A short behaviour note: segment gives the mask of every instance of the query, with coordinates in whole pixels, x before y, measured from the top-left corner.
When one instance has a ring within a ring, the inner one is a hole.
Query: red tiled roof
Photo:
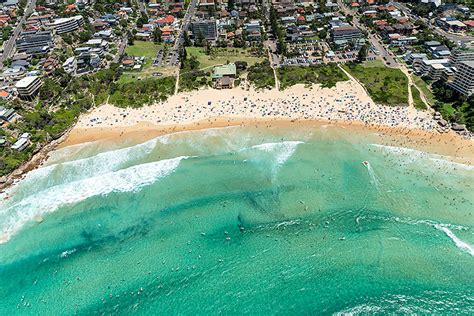
[[[471,27],[474,27],[474,20],[466,20],[468,21],[463,21],[464,24]]]
[[[170,24],[174,22],[174,18],[175,19],[173,15],[168,15],[165,17],[157,20],[157,23],[163,23]]]
[[[0,97],[3,97],[4,98],[9,96],[11,94],[9,93],[8,92],[4,90],[0,90]]]

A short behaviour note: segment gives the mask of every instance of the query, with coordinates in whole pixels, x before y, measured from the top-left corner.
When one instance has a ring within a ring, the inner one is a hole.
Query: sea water
[[[474,170],[469,166],[451,162],[449,158],[410,149],[384,145],[371,133],[358,134],[334,126],[265,128],[264,126],[222,128],[172,134],[145,141],[112,142],[105,141],[67,147],[54,153],[49,161],[1,196],[0,213],[0,314],[103,314],[135,312],[141,314],[239,314],[424,313],[474,314],[474,193]]]

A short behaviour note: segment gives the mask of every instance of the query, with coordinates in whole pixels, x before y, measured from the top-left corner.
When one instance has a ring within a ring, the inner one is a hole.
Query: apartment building
[[[449,68],[450,64],[449,59],[437,59],[431,60],[426,59],[422,60],[418,60],[413,62],[413,68],[418,75],[425,76],[429,77],[432,80],[436,80],[440,79],[444,71]]]
[[[203,36],[206,40],[216,40],[217,36],[217,25],[215,20],[213,19],[209,19],[211,20],[199,20],[191,22],[191,29],[194,40],[195,39],[199,38],[199,36]]]
[[[57,34],[61,34],[71,32],[76,30],[80,28],[83,24],[84,23],[83,18],[81,15],[77,15],[69,18],[61,18],[55,19],[52,23],[48,24],[48,28],[55,30]]]
[[[454,50],[453,50],[451,55],[450,58],[451,64],[456,67],[459,63],[466,61],[474,61],[474,49],[462,48]]]
[[[20,98],[27,100],[33,100],[36,95],[41,85],[41,81],[40,77],[36,76],[29,76],[19,80],[16,84],[16,88],[19,94]]]
[[[335,46],[338,47],[344,46],[352,43],[355,47],[358,47],[363,37],[362,32],[358,28],[348,25],[341,26],[335,27],[331,29],[331,39]]]
[[[474,92],[474,61],[463,61],[458,64],[457,69],[453,82],[450,83],[450,85],[453,89],[466,96],[471,96]]]
[[[22,32],[16,42],[16,47],[18,52],[24,52],[28,54],[43,53],[47,53],[53,46],[53,39],[52,35],[50,31],[30,31],[28,32]]]

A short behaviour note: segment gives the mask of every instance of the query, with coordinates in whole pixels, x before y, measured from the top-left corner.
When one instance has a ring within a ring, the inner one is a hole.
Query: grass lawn
[[[255,63],[263,61],[264,57],[255,56],[251,53],[250,49],[240,48],[213,48],[211,55],[205,55],[205,48],[199,47],[186,47],[188,58],[192,55],[196,56],[199,63],[201,69],[210,67],[216,65],[224,64],[228,62],[245,61],[250,66],[254,65]]]
[[[128,56],[141,57],[145,57],[145,61],[141,71],[137,72],[129,71],[125,71],[119,79],[117,83],[126,83],[135,81],[139,79],[144,79],[148,78],[153,77],[153,73],[161,73],[165,76],[171,76],[175,74],[177,69],[176,67],[161,66],[157,67],[153,66],[153,61],[157,54],[160,49],[164,48],[164,44],[158,44],[153,42],[141,41],[135,41],[133,46],[126,46],[125,52]]]
[[[167,67],[169,66],[163,67],[156,67],[152,66],[142,70],[141,72],[125,72],[122,74],[117,82],[119,83],[123,83],[132,82],[138,80],[139,78],[142,79],[153,77],[153,73],[157,72],[162,74],[162,77],[168,76],[172,76],[176,75],[177,67]]]
[[[410,86],[411,90],[413,99],[413,101],[415,108],[424,110],[425,109],[427,108],[425,104],[422,99],[421,99],[419,90],[414,86]]]
[[[308,85],[313,84],[322,84],[323,87],[334,87],[338,81],[345,81],[349,79],[342,70],[338,68],[335,64],[330,64],[326,65],[298,66],[285,66],[278,69],[278,75],[280,83],[280,87],[282,90],[300,83]]]
[[[385,67],[385,66],[384,62],[380,59],[376,59],[371,61],[366,61],[363,63],[364,67]]]
[[[161,44],[158,44],[153,42],[143,41],[136,41],[135,40],[134,45],[128,46],[126,47],[125,52],[128,56],[132,56],[139,57],[144,56],[144,57],[153,59],[156,56],[159,49],[165,47]]]
[[[429,84],[420,77],[415,75],[412,75],[413,80],[416,85],[423,93],[427,101],[430,105],[432,105],[436,102],[435,97],[429,87]]]
[[[408,79],[400,69],[395,69],[386,67],[374,66],[368,67],[358,64],[347,64],[343,66],[349,72],[362,83],[363,83],[374,102],[394,106],[408,106]]]

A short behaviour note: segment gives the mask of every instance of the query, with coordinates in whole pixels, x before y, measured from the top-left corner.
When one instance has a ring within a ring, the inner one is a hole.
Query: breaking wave
[[[300,141],[284,141],[286,142],[270,143],[265,143],[257,145],[250,147],[252,148],[271,153],[275,155],[274,158],[277,164],[280,165],[284,164],[293,154],[295,152],[297,145],[304,143]]]
[[[0,211],[4,220],[0,232],[0,243],[8,241],[12,235],[17,231],[27,222],[32,220],[37,217],[47,213],[52,212],[65,205],[81,202],[91,197],[109,194],[113,192],[134,192],[138,191],[143,187],[151,184],[162,178],[167,176],[174,172],[182,160],[190,157],[185,156],[132,166],[118,171],[114,171],[67,183],[50,187],[44,190],[39,191]]]
[[[435,225],[434,227],[439,230],[444,232],[455,244],[458,248],[466,252],[472,256],[474,256],[474,247],[466,242],[463,241],[456,236],[450,229],[443,225]]]
[[[420,159],[424,159],[430,161],[438,166],[450,167],[455,168],[469,170],[474,170],[474,166],[469,165],[452,161],[449,159],[454,159],[454,157],[439,155],[440,154],[429,153],[409,148],[392,146],[377,144],[369,144],[374,147],[380,148],[386,151],[400,156],[404,156],[407,162],[414,162]]]

